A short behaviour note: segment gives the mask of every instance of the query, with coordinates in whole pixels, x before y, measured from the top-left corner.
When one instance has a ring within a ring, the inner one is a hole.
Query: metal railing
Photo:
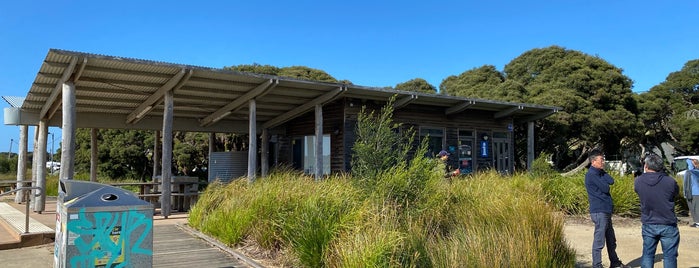
[[[24,191],[28,191],[24,195],[24,201],[26,205],[25,210],[25,229],[24,234],[29,233],[29,218],[30,198],[31,190],[36,189],[40,190],[40,192],[42,188],[37,186],[24,186],[2,193],[0,193],[0,197],[6,195],[17,192]],[[0,181],[0,185],[14,184],[19,183],[31,183],[34,181]],[[40,196],[41,193],[35,195],[35,197]]]

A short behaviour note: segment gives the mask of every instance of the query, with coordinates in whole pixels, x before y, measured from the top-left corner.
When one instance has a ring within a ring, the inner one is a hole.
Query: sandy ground
[[[632,267],[640,267],[640,258],[642,254],[642,249],[641,226],[640,219],[634,219],[614,217],[613,222],[617,240],[617,253],[622,261],[626,264]],[[576,251],[578,262],[575,267],[591,267],[591,249],[594,226],[591,220],[586,216],[577,216],[566,219],[564,230],[566,239],[571,247]],[[680,232],[680,244],[678,260],[678,267],[683,268],[699,267],[699,228],[692,228],[688,226],[689,222],[689,218],[681,218],[679,226]],[[655,267],[663,267],[662,254],[662,250],[659,244],[656,252]],[[602,252],[603,263],[605,267],[609,267],[609,260],[607,256],[605,247]]]

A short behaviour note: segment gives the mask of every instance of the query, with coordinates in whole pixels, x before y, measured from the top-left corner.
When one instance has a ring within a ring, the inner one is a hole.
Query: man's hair
[[[663,171],[665,167],[664,168],[664,164],[663,160],[659,155],[655,154],[648,154],[644,159],[644,164],[646,165],[647,169],[658,172],[659,171]]]
[[[602,151],[599,149],[592,149],[588,154],[588,158],[589,162],[591,162],[597,158],[598,156],[602,156],[604,155]]]

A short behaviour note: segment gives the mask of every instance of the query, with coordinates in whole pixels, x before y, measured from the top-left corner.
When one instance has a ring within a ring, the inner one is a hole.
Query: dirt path
[[[632,267],[640,267],[640,259],[642,252],[641,226],[640,219],[634,219],[614,217],[613,222],[617,240],[617,253],[622,261]],[[568,242],[571,247],[576,250],[578,262],[575,267],[591,267],[591,249],[594,226],[591,220],[586,216],[575,216],[567,219],[564,229],[565,235]],[[679,230],[680,228],[680,244],[678,260],[678,267],[682,268],[695,267],[699,267],[699,228],[691,228],[688,226],[689,218],[684,217],[680,219]],[[656,258],[655,267],[662,267],[662,252],[661,247],[659,244],[656,253]],[[603,263],[605,267],[609,267],[609,262],[605,248],[602,252]]]

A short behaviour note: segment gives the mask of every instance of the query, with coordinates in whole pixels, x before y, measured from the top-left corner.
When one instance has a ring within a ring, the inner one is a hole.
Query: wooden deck
[[[229,267],[260,267],[255,265],[251,265],[228,252],[225,252],[218,247],[214,246],[190,233],[177,225],[156,225],[154,229],[153,254],[153,267],[195,267],[199,268],[210,267],[228,268]]]
[[[253,267],[257,268],[262,266],[239,253],[218,243],[214,240],[186,226],[187,213],[175,213],[167,219],[160,216],[154,216],[153,223],[153,267],[188,267],[204,268]],[[53,264],[54,259],[54,242],[40,246],[28,247],[10,247],[4,250],[0,250],[0,267],[46,267],[46,264]],[[51,229],[55,228],[56,215],[55,210],[56,204],[55,198],[49,198],[47,207],[52,209],[41,214],[30,212],[31,223],[30,228],[40,224],[33,222],[37,221]],[[0,246],[19,242],[15,241],[16,234],[10,233],[11,229],[2,227],[8,222],[3,216],[0,220]],[[23,205],[17,204],[7,197],[2,197],[0,201],[5,204],[0,208],[4,211],[23,215],[24,210]],[[8,213],[0,213],[1,216]],[[30,233],[35,230],[30,229]],[[22,225],[24,220],[22,216]]]

